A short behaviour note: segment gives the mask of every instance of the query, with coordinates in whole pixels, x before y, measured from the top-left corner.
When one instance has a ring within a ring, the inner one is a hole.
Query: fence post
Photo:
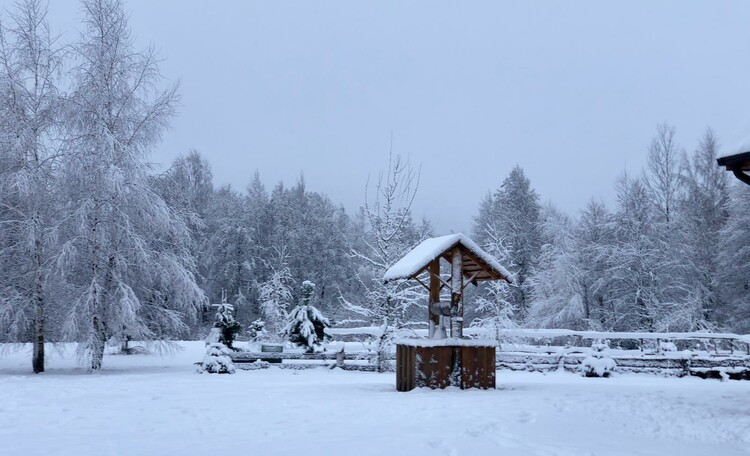
[[[344,360],[345,356],[344,353],[344,349],[342,346],[342,348],[336,355],[336,366],[340,368],[344,368]]]

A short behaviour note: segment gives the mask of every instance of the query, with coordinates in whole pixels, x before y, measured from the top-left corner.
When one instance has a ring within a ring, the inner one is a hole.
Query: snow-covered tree
[[[0,24],[0,333],[5,334],[0,339],[23,340],[33,342],[32,366],[35,373],[44,371],[44,353],[49,306],[48,279],[51,268],[49,260],[54,244],[54,230],[57,220],[53,201],[55,172],[60,153],[60,133],[63,99],[59,88],[62,57],[48,26],[46,7],[38,0],[26,0],[18,3],[8,22]]]
[[[534,326],[579,329],[584,329],[586,325],[586,317],[583,302],[583,292],[580,281],[581,276],[580,265],[572,220],[551,205],[543,207],[542,216],[541,233],[546,242],[542,247],[537,267],[528,280],[531,299],[528,322]]]
[[[429,235],[429,226],[416,227],[412,220],[410,209],[417,192],[419,175],[406,160],[390,154],[387,169],[379,174],[374,197],[370,199],[368,191],[362,212],[363,226],[359,239],[355,239],[351,253],[356,265],[356,279],[364,292],[359,303],[350,296],[342,296],[342,301],[346,309],[370,323],[382,327],[382,333],[378,340],[378,367],[381,371],[386,369],[394,333],[407,326],[412,311],[426,307],[423,289],[412,281],[394,281],[384,284],[382,278],[387,270],[420,242]]]
[[[616,367],[616,362],[608,355],[609,345],[607,341],[598,340],[593,343],[591,347],[591,352],[581,363],[581,374],[586,377],[610,377]]]
[[[675,259],[666,255],[665,241],[657,232],[659,214],[652,203],[652,196],[641,178],[631,178],[625,176],[621,179],[618,189],[618,210],[612,217],[614,242],[610,253],[606,278],[608,291],[611,295],[615,322],[613,330],[631,330],[654,331],[675,329],[676,322],[672,319],[679,308],[679,303],[673,299],[678,295],[672,274],[677,267]]]
[[[67,297],[71,303],[66,324],[67,339],[78,342],[78,352],[92,370],[100,369],[106,342],[128,339],[162,341],[178,336],[206,299],[194,276],[195,266],[189,251],[190,233],[183,219],[165,203],[150,184],[147,156],[167,126],[177,100],[176,85],[162,91],[156,56],[152,51],[140,52],[135,49],[121,1],[117,0],[87,0],[82,3],[85,16],[82,38],[74,47],[78,63],[73,73],[75,87],[72,93],[67,126],[70,136],[68,155],[61,169],[61,191],[65,199],[60,234],[62,245],[55,262],[64,278]]]
[[[301,303],[290,312],[288,323],[284,330],[285,337],[291,342],[305,348],[308,353],[314,352],[328,337],[323,330],[331,325],[329,320],[323,316],[317,308],[311,304],[316,285],[309,281],[303,281],[301,288]]]
[[[720,299],[719,263],[721,231],[727,221],[728,181],[728,173],[716,165],[718,146],[717,140],[712,130],[708,129],[699,142],[698,146],[690,159],[685,156],[681,174],[682,191],[679,201],[679,223],[676,235],[676,254],[680,261],[683,282],[686,293],[684,306],[691,324],[687,329],[704,329],[725,321],[722,316],[728,314]]]
[[[230,349],[234,349],[233,345],[236,335],[242,330],[242,326],[236,320],[234,316],[234,306],[226,301],[226,294],[224,294],[221,303],[216,306],[215,320],[212,331],[218,333],[218,342]]]
[[[264,341],[268,337],[268,333],[266,329],[266,325],[264,321],[260,319],[256,319],[248,325],[247,332],[249,339],[253,342]]]
[[[510,289],[511,285],[503,280],[495,280],[481,283],[474,299],[476,316],[471,323],[471,327],[480,327],[494,334],[497,339],[501,339],[499,330],[518,327],[513,317],[515,310]],[[489,228],[486,239],[482,247],[485,251],[496,258],[498,262],[507,268],[512,266],[510,256],[501,236]]]
[[[205,255],[202,261],[206,266],[207,281],[206,292],[212,300],[218,299],[225,292],[235,300],[241,294],[249,295],[253,282],[256,260],[252,255],[255,243],[253,227],[248,223],[245,211],[244,199],[229,186],[225,186],[214,192],[208,215],[209,235]],[[258,314],[247,309],[242,309],[238,307],[237,312],[242,315],[245,323]]]
[[[264,252],[264,259],[267,265],[278,265],[277,251],[282,250],[286,252],[285,262],[294,281],[310,280],[317,284],[316,291],[319,307],[328,310],[334,307],[338,294],[336,290],[345,283],[351,262],[346,241],[344,236],[349,221],[342,208],[335,207],[327,197],[307,190],[304,178],[300,177],[296,185],[290,188],[278,184],[273,190],[268,205],[273,228]],[[270,276],[271,269],[267,268],[260,276],[265,279]]]
[[[213,328],[206,340],[206,353],[202,361],[199,365],[198,372],[203,373],[231,374],[235,373],[235,367],[233,362],[230,357],[231,351],[225,344],[221,342],[221,328]]]
[[[283,332],[288,315],[288,307],[292,300],[292,286],[293,280],[289,269],[283,261],[284,253],[279,251],[279,255],[282,259],[278,268],[271,267],[272,273],[268,280],[260,284],[259,289],[259,296],[261,312],[271,334],[275,338],[279,337]]]
[[[750,333],[750,187],[742,183],[736,183],[730,187],[730,197],[725,207],[729,214],[728,222],[720,231],[720,253],[718,259],[722,299],[725,303],[724,311],[719,316],[721,322],[734,331],[741,333]]]
[[[207,352],[203,359],[198,372],[225,374],[231,374],[235,373],[235,367],[230,357],[230,351],[227,347],[220,343],[212,343],[207,346]]]
[[[577,253],[577,267],[579,272],[578,281],[581,293],[584,317],[588,329],[597,330],[611,330],[614,326],[611,298],[607,285],[607,276],[608,262],[611,256],[614,225],[611,221],[611,215],[603,204],[592,200],[581,212],[579,220],[574,229],[575,245],[574,249]]]
[[[474,222],[474,235],[480,245],[484,245],[491,231],[503,238],[513,264],[511,271],[514,275],[516,281],[511,289],[514,304],[517,309],[517,320],[526,319],[530,302],[527,280],[531,274],[540,253],[541,246],[539,197],[521,168],[516,165],[495,193],[485,198],[481,204],[479,213]]]
[[[653,138],[649,148],[647,164],[648,171],[644,182],[648,189],[658,216],[656,220],[669,224],[675,220],[679,187],[679,167],[681,152],[681,148],[675,140],[675,128],[665,123],[660,123],[657,127],[657,133]]]

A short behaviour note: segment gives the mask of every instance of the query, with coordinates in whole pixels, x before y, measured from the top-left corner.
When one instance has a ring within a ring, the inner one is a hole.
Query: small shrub
[[[207,351],[199,368],[199,373],[204,373],[231,374],[235,373],[235,367],[230,357],[229,358],[230,351],[223,343],[211,343],[207,345]]]
[[[583,360],[581,370],[583,376],[590,377],[609,377],[616,367],[615,361],[605,353],[610,348],[606,342],[596,341],[592,346],[592,353]]]

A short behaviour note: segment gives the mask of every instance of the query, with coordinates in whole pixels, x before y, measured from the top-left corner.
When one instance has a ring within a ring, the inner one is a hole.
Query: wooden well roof
[[[750,170],[750,152],[745,152],[737,154],[718,158],[717,161],[719,166],[724,166],[728,171],[732,171],[737,178],[747,184],[750,184],[750,175],[745,173]]]
[[[492,280],[504,280],[512,284],[513,280],[512,274],[499,264],[495,258],[483,250],[475,243],[462,233],[426,239],[385,272],[383,279],[385,283],[400,279],[413,279],[423,273],[434,260],[441,258],[452,263],[454,249],[458,246],[462,259],[462,271],[465,278],[469,278],[473,281]]]

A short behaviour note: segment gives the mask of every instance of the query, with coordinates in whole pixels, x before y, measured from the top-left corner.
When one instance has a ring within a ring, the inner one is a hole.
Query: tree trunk
[[[32,367],[34,373],[40,373],[45,371],[45,335],[44,331],[45,323],[45,315],[44,311],[43,298],[39,297],[39,299],[36,303],[36,316],[34,324],[33,347]]]
[[[94,371],[101,369],[106,339],[106,329],[104,324],[98,316],[94,316],[92,322],[95,336],[91,348],[91,370]]]
[[[45,358],[45,313],[44,304],[45,302],[44,295],[41,259],[41,243],[37,237],[35,244],[35,272],[34,295],[33,300],[36,313],[34,323],[32,364],[33,372],[38,373],[44,372]]]

